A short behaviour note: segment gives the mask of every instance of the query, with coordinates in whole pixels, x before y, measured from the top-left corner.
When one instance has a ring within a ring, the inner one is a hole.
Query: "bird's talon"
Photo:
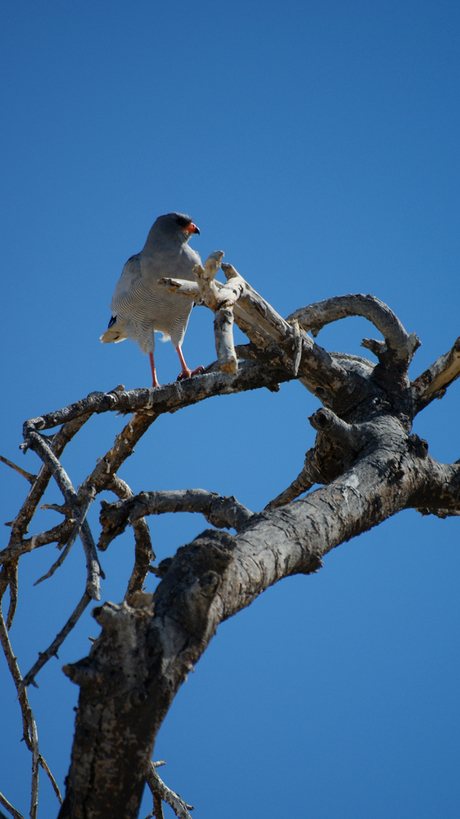
[[[201,373],[204,372],[204,367],[201,365],[192,371],[188,368],[187,369],[182,371],[177,378],[177,382]]]

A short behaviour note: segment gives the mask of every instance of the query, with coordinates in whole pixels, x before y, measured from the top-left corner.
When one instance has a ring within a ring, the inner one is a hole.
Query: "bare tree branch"
[[[304,468],[290,485],[290,486],[268,503],[264,511],[271,511],[281,506],[287,505],[309,490],[313,486],[316,481],[311,479],[310,470],[309,472],[307,464]]]
[[[53,656],[57,657],[57,651],[75,625],[82,614],[92,599],[86,589],[85,592],[73,613],[49,647],[42,653],[40,653],[39,658],[22,680],[22,686],[27,686],[31,684],[36,685],[35,678],[38,673],[48,661]]]
[[[91,792],[83,788],[80,770],[89,763],[74,755],[66,799],[80,799],[99,817],[102,806],[98,783],[110,773],[111,806],[113,819],[130,819],[131,813],[116,812],[116,804],[128,805],[126,787],[133,795],[142,785],[137,761],[129,766],[123,736],[131,743],[135,732],[137,749],[150,757],[152,737],[158,729],[177,689],[198,660],[215,631],[218,624],[246,606],[267,587],[286,575],[316,571],[321,565],[321,557],[340,543],[369,528],[408,504],[420,487],[426,485],[426,472],[430,465],[426,457],[419,457],[399,423],[391,419],[375,425],[373,443],[357,464],[325,487],[282,509],[254,516],[240,534],[234,537],[211,529],[177,552],[155,594],[152,611],[105,605],[93,613],[104,630],[85,660],[67,667],[65,671],[81,688],[79,714],[76,727],[76,749],[85,736],[85,754],[93,755],[88,745],[87,718],[98,721],[98,746],[104,730],[104,759],[96,762]],[[101,679],[121,663],[125,663],[123,675],[117,677],[119,686],[111,699],[110,731],[105,731],[102,722],[102,707],[98,701]],[[144,672],[134,659],[145,655],[148,645],[152,653]],[[396,457],[401,475],[397,481],[390,481]],[[122,658],[113,652],[113,645],[126,647]],[[128,718],[126,702],[133,702]],[[67,815],[65,799],[61,819]],[[333,435],[337,426],[331,417]],[[365,427],[364,440],[369,435]]]
[[[91,531],[86,520],[86,514],[90,504],[95,496],[95,489],[91,484],[77,495],[67,474],[58,459],[48,447],[40,434],[28,428],[25,438],[26,445],[31,447],[42,459],[45,465],[49,468],[64,496],[67,506],[76,522],[74,532],[70,539],[76,540],[76,535],[80,533],[87,560],[87,591],[91,598],[96,600],[100,600],[100,583],[101,569]],[[64,559],[69,550],[68,548],[65,554],[56,562],[48,574],[41,578],[39,582],[52,575]]]
[[[39,759],[38,736],[35,720],[32,715],[30,722],[30,736],[32,744],[32,777],[31,800],[31,804],[30,815],[31,819],[36,819],[37,815],[38,807],[39,772]]]
[[[142,588],[149,570],[150,564],[155,558],[148,525],[144,518],[142,517],[131,523],[133,529],[135,540],[135,560],[132,573],[128,583],[125,599],[130,602],[131,596]],[[113,476],[106,488],[112,491],[122,500],[126,500],[133,497],[134,494],[128,485],[117,476]],[[98,544],[100,551],[107,547],[102,544],[102,534]]]
[[[61,795],[60,790],[52,773],[46,761],[40,753],[39,758],[39,762],[41,766],[47,774],[57,798],[61,806],[63,801]]]
[[[24,473],[33,485],[13,525],[9,546],[0,553],[0,598],[10,586],[10,625],[17,601],[17,564],[20,556],[54,540],[65,549],[48,574],[57,569],[79,533],[87,557],[87,583],[82,599],[61,631],[23,680],[13,656],[5,623],[1,620],[2,643],[20,698],[26,742],[34,757],[31,815],[35,815],[39,765],[48,768],[39,753],[36,726],[28,707],[26,687],[60,646],[98,590],[99,576],[103,577],[86,515],[92,500],[102,491],[111,491],[120,499],[113,503],[101,502],[101,550],[131,524],[136,545],[134,564],[123,604],[98,606],[92,612],[102,631],[85,659],[65,666],[65,674],[81,687],[74,745],[61,819],[73,819],[84,814],[96,819],[135,819],[145,781],[145,769],[154,798],[154,816],[162,819],[162,799],[172,805],[178,816],[189,819],[189,807],[163,784],[150,763],[155,737],[179,687],[207,647],[219,624],[245,607],[272,584],[289,575],[318,571],[327,552],[403,509],[414,508],[440,516],[460,513],[460,464],[439,464],[429,456],[426,442],[410,433],[413,416],[460,375],[460,341],[410,386],[407,368],[419,342],[415,334],[409,334],[389,308],[373,296],[352,295],[329,299],[295,312],[285,321],[231,266],[223,263],[220,250],[196,270],[196,283],[165,279],[166,288],[201,300],[215,313],[215,335],[218,360],[202,376],[152,389],[125,391],[122,385],[109,393],[93,393],[80,402],[24,423],[24,449],[32,448],[44,463],[37,477]],[[259,514],[254,514],[236,500],[198,489],[134,493],[116,474],[159,415],[185,408],[210,397],[265,387],[272,390],[296,377],[324,404],[309,419],[317,434],[298,477]],[[113,412],[133,415],[76,491],[60,459],[65,445],[92,415]],[[152,568],[154,556],[146,515],[180,511],[200,512],[213,527]],[[365,339],[363,345],[378,357],[378,365],[362,357],[324,351],[305,331],[310,328],[315,336],[326,323],[354,315],[366,316],[383,335],[384,341]],[[52,476],[64,497],[63,505],[45,504],[66,516],[60,525],[26,539],[27,529]],[[236,349],[233,340],[233,321],[246,333],[251,344]],[[142,590],[149,569],[162,579],[153,595]],[[221,265],[228,283],[214,279]],[[62,424],[62,428],[48,438],[44,433]],[[321,487],[297,500],[316,483]],[[233,527],[235,536],[221,530]]]
[[[417,413],[421,410],[436,398],[442,398],[445,393],[447,388],[460,376],[460,338],[459,336],[449,352],[439,357],[432,365],[411,383]]]
[[[38,476],[13,524],[9,544],[10,548],[22,542],[23,537],[34,514],[52,475],[51,471],[44,465],[40,471]],[[10,605],[7,622],[8,629],[12,624],[17,602],[17,555],[12,558],[8,554],[5,559],[8,560],[9,566],[3,566],[0,578],[0,601],[8,585],[11,584]],[[60,432],[55,435],[50,449],[58,456],[62,453],[66,445],[81,428],[90,416],[84,413],[81,417],[69,424],[64,424]]]
[[[98,548],[105,550],[111,541],[125,530],[127,523],[132,524],[150,514],[162,514],[174,512],[197,512],[203,514],[207,521],[218,528],[233,528],[238,532],[245,526],[252,516],[251,512],[233,497],[222,497],[217,494],[199,489],[149,492],[143,492],[124,501],[113,503],[102,501],[100,521],[103,527]]]
[[[75,523],[72,519],[67,519],[51,529],[18,542],[18,541],[0,551],[0,563],[6,563],[18,559],[21,555],[32,551],[37,548],[50,543],[64,543],[71,534],[74,529]]]
[[[168,788],[156,772],[155,764],[150,763],[146,779],[148,785],[154,797],[156,793],[160,798],[160,802],[162,800],[168,803],[174,811],[178,819],[192,819],[191,815],[189,811],[194,809],[193,806],[189,805],[176,793]]]
[[[23,724],[23,737],[27,747],[32,753],[31,809],[30,816],[35,818],[37,814],[38,800],[39,765],[41,765],[49,777],[59,801],[62,805],[61,795],[54,778],[47,764],[39,752],[39,747],[37,731],[35,720],[17,661],[12,649],[2,611],[0,605],[0,641],[12,676],[18,693],[18,699],[20,704]],[[21,817],[20,813],[14,809],[0,793],[0,802],[16,817]]]
[[[361,316],[372,322],[385,338],[387,349],[381,346],[376,342],[372,342],[375,354],[382,356],[387,350],[392,352],[394,358],[401,360],[407,365],[420,345],[420,341],[415,334],[408,334],[399,320],[389,307],[374,296],[359,294],[352,294],[328,299],[297,310],[288,317],[288,321],[297,320],[302,327],[312,331],[313,336],[317,335],[322,328],[329,323],[350,316]],[[370,346],[369,342],[364,346]]]
[[[94,491],[88,494],[69,538],[66,545],[59,558],[47,573],[36,581],[34,585],[38,584],[52,576],[57,569],[64,561],[81,530],[84,524],[89,507],[94,499],[95,494]],[[98,574],[100,570],[100,565],[94,549],[94,551],[90,547],[89,551],[90,555],[90,562],[91,568],[88,583],[90,596],[94,599],[100,599],[95,595],[97,588],[98,579]],[[93,563],[95,556],[98,569],[98,573],[94,572]],[[92,577],[94,573],[97,577]]]
[[[175,411],[184,407],[192,405],[215,395],[227,395],[274,384],[282,374],[276,371],[267,372],[263,365],[252,365],[236,375],[213,372],[154,388],[146,388],[106,393],[92,393],[86,398],[60,410],[26,421],[24,425],[24,438],[26,442],[30,432],[39,432],[46,429],[51,429],[67,420],[72,421],[91,414],[100,414],[108,411],[126,414],[132,413],[136,414],[123,431],[126,436],[132,429],[132,435],[136,435],[139,424],[153,423],[158,414]],[[114,445],[114,449],[120,448],[122,442],[121,433]],[[285,374],[280,380],[288,380],[292,376]]]
[[[23,815],[13,807],[2,793],[0,793],[0,804],[7,809],[12,816],[16,819],[24,819]]]
[[[199,292],[210,308],[214,310],[218,309],[220,296],[217,291],[224,292],[224,308],[231,302],[235,321],[259,351],[268,351],[268,346],[274,342],[278,347],[279,363],[295,374],[303,376],[305,386],[313,392],[320,390],[336,391],[340,388],[349,393],[356,389],[356,384],[350,382],[350,375],[307,335],[299,329],[299,323],[293,327],[286,321],[240,276],[232,265],[221,264],[225,274],[231,282],[230,287],[219,282],[211,281],[216,272],[223,254],[217,251],[208,258],[204,269],[200,266],[195,267],[198,284],[178,279],[161,279],[158,284],[166,286],[168,290],[197,298]],[[222,350],[218,338],[217,351],[225,357],[224,349],[229,351],[230,347],[228,341],[222,341]],[[301,338],[303,356],[299,356],[300,343],[299,334]],[[227,332],[231,325],[227,322]],[[204,279],[206,286],[201,283]]]
[[[27,497],[23,505],[14,522],[10,539],[10,544],[15,543],[22,540],[25,533],[52,476],[52,471],[43,465],[40,470],[36,481],[29,492]],[[51,449],[54,455],[59,458],[67,445],[91,416],[92,412],[82,412],[68,423],[65,423],[59,432],[55,436],[51,445]]]
[[[20,467],[8,459],[1,455],[0,456],[0,461],[4,463],[23,476],[27,481],[33,485],[37,479],[37,476],[30,473],[24,470]]]
[[[410,499],[410,508],[414,508],[426,514],[433,514],[443,518],[457,515],[460,511],[460,464],[441,464],[429,456],[427,442],[415,435],[409,436],[409,443],[411,448],[419,458],[426,460],[425,475],[425,481],[417,487]]]
[[[14,561],[8,565],[8,578],[10,593],[10,603],[7,618],[7,628],[10,629],[12,625],[18,602],[18,561]]]

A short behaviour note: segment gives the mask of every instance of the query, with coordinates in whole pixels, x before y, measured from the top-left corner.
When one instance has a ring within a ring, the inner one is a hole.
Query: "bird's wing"
[[[140,256],[137,254],[129,258],[124,267],[120,278],[116,286],[114,294],[110,306],[113,314],[109,323],[108,328],[100,338],[102,343],[120,342],[128,337],[125,327],[127,319],[118,315],[118,310],[130,295],[136,290],[136,286],[139,282],[141,277]]]
[[[140,254],[136,254],[128,259],[125,265],[119,280],[116,286],[110,307],[116,317],[119,304],[126,301],[132,291],[136,289],[136,286],[141,278],[141,273]]]
[[[194,266],[201,263],[200,255],[192,248],[188,244],[183,247],[183,251],[181,255],[181,262],[180,266],[181,270],[181,277],[193,281],[195,280],[193,270]]]

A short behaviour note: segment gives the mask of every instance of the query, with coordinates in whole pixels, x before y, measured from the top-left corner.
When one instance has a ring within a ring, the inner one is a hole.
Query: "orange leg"
[[[192,371],[190,369],[186,364],[185,360],[182,353],[180,346],[178,346],[175,348],[179,356],[182,368],[182,370],[179,375],[177,380],[181,380],[186,378],[190,378],[193,375],[202,372],[204,368],[201,366]]]
[[[150,363],[152,374],[153,382],[152,386],[154,387],[159,386],[159,384],[156,373],[154,362],[153,353],[150,352],[149,355]]]

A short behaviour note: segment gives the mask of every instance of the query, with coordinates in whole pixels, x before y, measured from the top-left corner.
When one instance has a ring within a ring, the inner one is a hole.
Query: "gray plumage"
[[[154,331],[163,332],[163,340],[171,340],[179,355],[182,366],[182,378],[191,374],[185,363],[181,351],[181,347],[193,304],[191,298],[174,294],[156,285],[161,277],[170,277],[194,280],[193,266],[201,263],[200,255],[186,244],[192,234],[201,232],[187,215],[174,212],[158,217],[150,231],[143,249],[127,261],[115,289],[111,304],[113,314],[107,330],[100,338],[103,343],[117,342],[130,338],[138,342],[142,352],[150,355],[154,387],[157,383],[153,359],[155,344]]]

